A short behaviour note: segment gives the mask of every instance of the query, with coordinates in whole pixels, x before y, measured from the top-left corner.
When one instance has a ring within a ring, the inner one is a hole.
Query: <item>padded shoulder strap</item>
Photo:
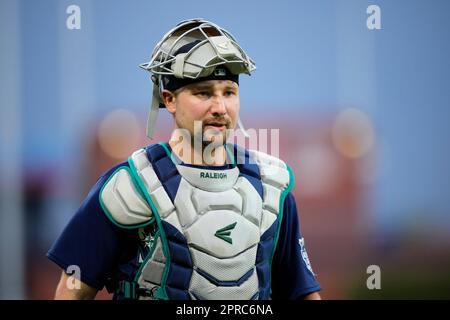
[[[153,215],[149,206],[140,192],[133,178],[130,168],[125,166],[120,167],[114,172],[103,186],[99,194],[99,200],[104,212],[111,221],[116,225],[120,227],[130,229],[142,227],[150,224],[153,220]]]
[[[290,169],[286,163],[280,159],[265,153],[255,150],[249,150],[249,153],[252,158],[257,164],[259,166],[261,178],[263,182],[281,190],[282,191],[289,187],[294,182],[291,179]]]
[[[252,163],[256,162],[257,166],[258,166],[263,190],[263,214],[261,226],[262,233],[268,230],[277,219],[279,220],[276,237],[277,240],[283,216],[284,201],[294,184],[294,179],[291,170],[288,165],[281,160],[275,157],[259,151],[253,150],[249,150],[249,158]]]

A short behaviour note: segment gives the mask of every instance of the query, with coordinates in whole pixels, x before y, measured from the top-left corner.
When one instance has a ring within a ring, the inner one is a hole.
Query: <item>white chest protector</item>
[[[171,161],[167,145],[153,145],[133,153],[129,160],[130,167],[119,167],[107,181],[100,192],[100,201],[104,211],[113,223],[123,228],[141,228],[151,224],[155,225],[155,232],[148,237],[148,252],[141,257],[139,269],[135,273],[134,282],[141,292],[152,293],[139,295],[135,298],[190,299],[268,299],[270,295],[270,276],[271,264],[281,222],[284,199],[293,186],[293,178],[289,167],[279,159],[257,151],[247,151],[247,161],[252,158],[255,164],[236,165],[228,169],[214,170],[193,166],[179,165]]]

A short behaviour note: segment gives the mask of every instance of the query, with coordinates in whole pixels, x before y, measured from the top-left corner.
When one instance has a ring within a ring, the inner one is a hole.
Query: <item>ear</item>
[[[168,111],[169,112],[173,114],[176,110],[176,98],[175,94],[168,90],[163,90],[161,93],[161,98]]]

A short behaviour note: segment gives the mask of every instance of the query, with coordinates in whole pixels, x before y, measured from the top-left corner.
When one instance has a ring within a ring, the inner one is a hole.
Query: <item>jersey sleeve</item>
[[[272,265],[272,299],[298,299],[303,296],[320,290],[321,288],[313,272],[305,247],[305,242],[300,230],[300,225],[298,217],[295,199],[291,192],[289,193],[285,200],[283,212],[283,217],[280,230],[279,237]]]
[[[47,257],[54,262],[64,270],[71,266],[79,266],[81,281],[99,290],[103,288],[107,280],[113,273],[118,261],[121,245],[124,238],[122,234],[125,231],[116,226],[107,218],[102,209],[99,200],[99,193],[102,187],[118,166],[129,166],[124,162],[110,170],[100,177],[64,230],[48,252]]]

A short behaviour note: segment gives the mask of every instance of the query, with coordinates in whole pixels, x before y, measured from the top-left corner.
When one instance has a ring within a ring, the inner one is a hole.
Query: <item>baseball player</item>
[[[310,265],[300,230],[295,200],[291,192],[294,182],[293,174],[289,166],[280,159],[258,151],[246,149],[226,142],[231,130],[238,126],[243,129],[239,119],[239,74],[250,74],[255,68],[255,64],[228,31],[211,22],[200,19],[191,19],[180,23],[166,34],[154,49],[149,62],[140,66],[152,73],[153,95],[147,126],[147,135],[152,138],[159,108],[166,108],[174,117],[174,133],[168,142],[155,143],[136,151],[125,161],[112,168],[101,176],[63,232],[46,255],[63,269],[62,276],[56,290],[55,299],[93,299],[98,291],[105,287],[113,294],[113,299],[174,299],[178,300],[215,299],[320,299],[318,292],[320,288]],[[70,273],[74,266],[78,269],[79,286],[68,286],[72,277]]]

